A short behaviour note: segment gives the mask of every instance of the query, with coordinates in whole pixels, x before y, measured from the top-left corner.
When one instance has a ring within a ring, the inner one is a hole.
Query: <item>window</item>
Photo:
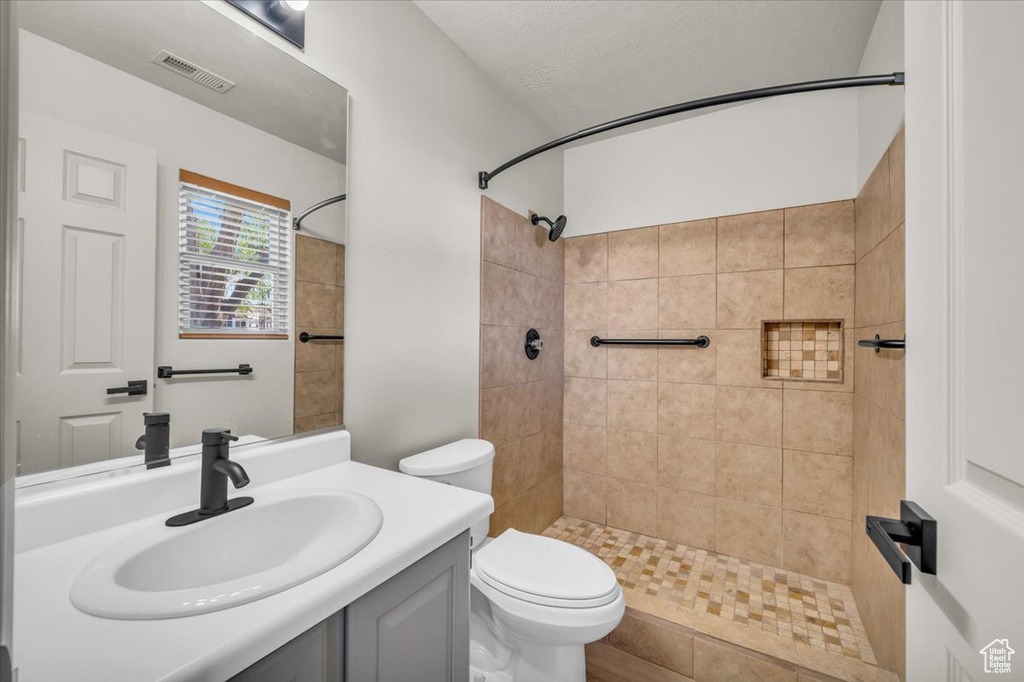
[[[179,337],[184,338],[287,338],[289,322],[290,202],[268,195],[181,170],[179,180]]]

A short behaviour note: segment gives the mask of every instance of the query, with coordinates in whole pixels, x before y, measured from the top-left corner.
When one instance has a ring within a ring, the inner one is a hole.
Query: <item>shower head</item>
[[[556,241],[561,235],[565,228],[567,220],[565,215],[561,215],[553,222],[547,218],[536,214],[532,214],[531,221],[533,225],[537,225],[539,221],[545,222],[549,227],[549,232],[548,239],[552,242]]]

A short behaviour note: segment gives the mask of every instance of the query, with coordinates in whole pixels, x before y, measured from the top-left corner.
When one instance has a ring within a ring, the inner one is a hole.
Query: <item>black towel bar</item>
[[[629,345],[652,346],[694,346],[700,348],[707,348],[710,344],[710,340],[706,335],[702,335],[694,339],[602,339],[597,336],[593,336],[590,341],[592,347],[598,347],[602,345]]]
[[[229,373],[236,373],[240,375],[248,375],[253,373],[253,368],[248,364],[239,364],[238,368],[210,369],[177,370],[170,366],[158,366],[158,378],[165,379],[180,375],[199,375]]]
[[[873,339],[858,340],[858,345],[862,347],[873,348],[877,354],[883,349],[892,349],[905,350],[906,346],[906,339],[882,339],[877,332]]]
[[[305,332],[300,333],[299,338],[300,342],[305,343],[314,340],[344,340],[344,335],[314,335],[304,331]]]

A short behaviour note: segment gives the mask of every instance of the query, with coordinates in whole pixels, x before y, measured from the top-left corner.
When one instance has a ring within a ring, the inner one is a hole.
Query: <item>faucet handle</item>
[[[231,434],[230,428],[220,427],[205,429],[202,434],[202,444],[214,446],[224,445],[231,441],[237,441],[239,437]]]

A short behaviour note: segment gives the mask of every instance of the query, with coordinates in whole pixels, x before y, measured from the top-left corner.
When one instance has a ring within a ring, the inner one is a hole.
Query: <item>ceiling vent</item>
[[[165,50],[161,50],[151,61],[156,64],[222,94],[234,87],[235,83],[219,76]]]

